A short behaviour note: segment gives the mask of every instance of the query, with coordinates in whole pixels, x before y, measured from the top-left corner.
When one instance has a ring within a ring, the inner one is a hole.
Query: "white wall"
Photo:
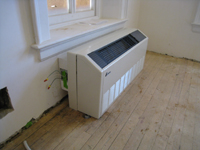
[[[30,9],[30,5],[28,0],[7,0],[1,1],[0,10],[0,76],[0,89],[6,87],[7,87],[9,92],[14,109],[14,111],[10,113],[2,119],[0,121],[0,142],[5,140],[17,131],[22,127],[32,118],[36,118],[40,115],[47,109],[63,98],[67,93],[60,89],[60,82],[57,80],[50,90],[47,90],[47,84],[42,81],[53,71],[58,68],[58,62],[57,57],[66,57],[66,53],[62,53],[60,56],[54,57],[43,62],[39,61],[38,53],[34,50],[30,48],[31,44],[35,43],[34,39],[32,22]]]
[[[128,22],[127,20],[126,27],[132,28],[130,27],[134,28],[138,28],[139,20],[140,3],[140,0],[128,0],[128,4],[127,15]]]
[[[192,27],[191,23],[193,23],[197,9],[199,0],[142,0],[140,5],[139,28],[149,37],[149,41],[148,50],[179,57],[185,57],[190,59],[194,59],[200,61],[200,33],[196,33],[192,32]]]
[[[138,26],[139,16],[140,4],[140,0],[101,0],[101,17],[104,18],[124,19],[126,18],[129,20],[126,23],[125,27],[131,28],[137,28]],[[122,4],[126,5],[125,6],[125,8],[122,7]],[[127,3],[127,8],[126,6]],[[124,15],[123,13],[124,11]]]
[[[121,17],[121,10],[122,0],[101,0],[101,18],[102,18],[111,19],[109,18],[120,19]],[[112,9],[113,8],[115,9]]]

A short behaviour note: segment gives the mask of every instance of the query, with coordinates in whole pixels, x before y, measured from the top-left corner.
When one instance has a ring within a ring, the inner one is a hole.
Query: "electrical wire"
[[[49,90],[50,88],[54,82],[55,80],[60,79],[62,78],[55,78],[48,87]]]
[[[60,75],[61,73],[61,71],[57,70],[54,71],[50,74],[49,75],[44,81],[44,82],[48,81],[48,79],[53,73],[58,72]]]
[[[25,146],[26,150],[31,150],[27,143],[26,139],[23,143],[24,143],[24,148]]]

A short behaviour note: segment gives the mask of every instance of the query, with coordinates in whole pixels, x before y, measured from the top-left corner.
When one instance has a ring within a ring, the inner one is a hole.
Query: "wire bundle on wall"
[[[50,76],[57,72],[61,75],[61,78],[57,78],[57,77],[53,79],[53,80],[49,86],[48,85],[48,89],[50,89],[54,82],[54,81],[58,79],[63,80],[63,86],[67,89],[68,89],[67,80],[68,80],[67,77],[67,73],[64,71],[54,70],[56,71],[54,71],[51,73],[49,75],[44,81],[44,82],[48,81]]]

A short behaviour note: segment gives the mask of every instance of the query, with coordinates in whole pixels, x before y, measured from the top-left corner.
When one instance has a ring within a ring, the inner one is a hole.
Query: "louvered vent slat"
[[[133,35],[143,34],[138,31],[136,31],[134,32],[120,39],[105,46],[87,55],[94,61],[102,68],[103,68],[116,59],[126,52],[134,46],[140,42],[137,38],[138,37],[133,37],[135,36]],[[136,34],[134,33],[136,32]]]

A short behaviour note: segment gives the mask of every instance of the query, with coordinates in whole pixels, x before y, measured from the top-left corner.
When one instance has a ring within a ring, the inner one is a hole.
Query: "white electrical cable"
[[[26,139],[24,142],[23,142],[26,149],[27,150],[31,150],[27,143]]]

